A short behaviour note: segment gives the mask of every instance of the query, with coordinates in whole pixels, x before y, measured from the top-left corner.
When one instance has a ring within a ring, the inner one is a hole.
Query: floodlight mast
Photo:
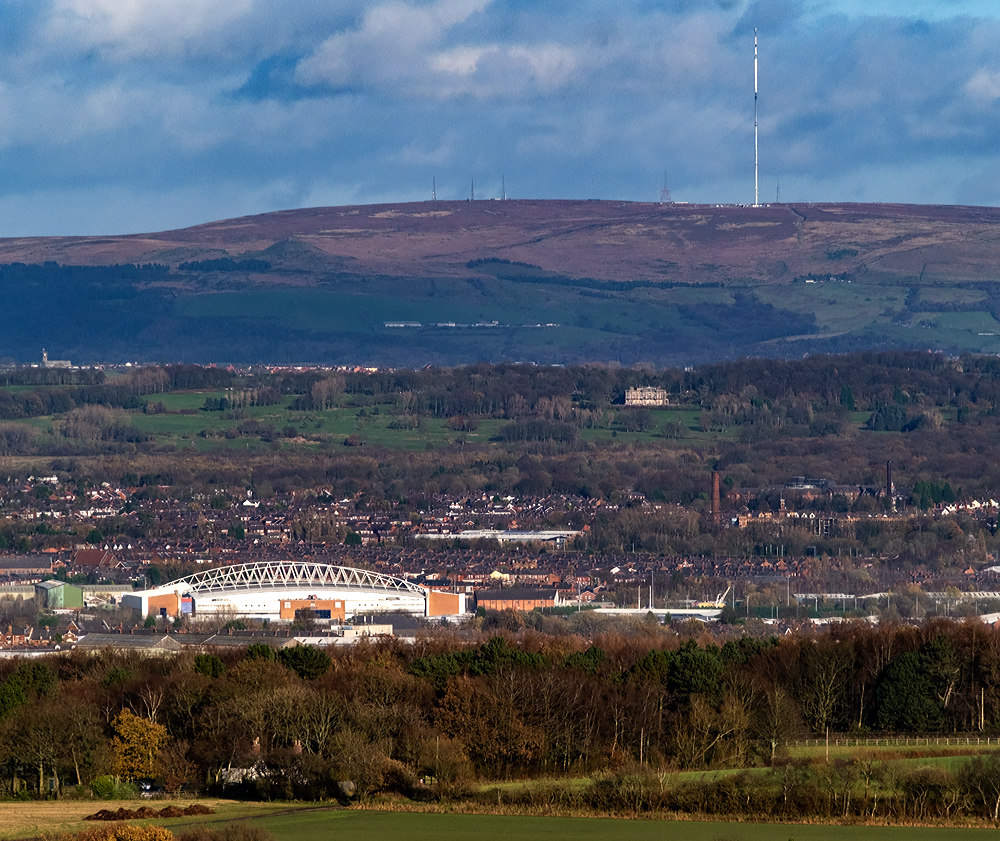
[[[759,189],[758,166],[758,56],[757,29],[755,26],[754,33],[754,128],[755,174],[755,192],[754,207],[759,206]]]

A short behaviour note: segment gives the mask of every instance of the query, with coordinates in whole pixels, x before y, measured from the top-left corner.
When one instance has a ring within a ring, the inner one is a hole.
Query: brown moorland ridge
[[[175,265],[183,261],[254,255],[285,242],[298,243],[299,252],[327,264],[326,269],[394,276],[439,277],[468,275],[469,260],[489,258],[527,263],[552,273],[612,281],[645,280],[692,282],[747,280],[763,283],[782,283],[807,274],[839,273],[933,280],[994,280],[1000,257],[1000,208],[879,204],[789,204],[753,206],[663,205],[634,202],[555,200],[426,202],[287,210],[221,221],[166,232],[123,236],[14,238],[0,240],[0,263],[55,261],[67,266],[157,262]],[[297,258],[293,255],[283,262],[292,269]]]

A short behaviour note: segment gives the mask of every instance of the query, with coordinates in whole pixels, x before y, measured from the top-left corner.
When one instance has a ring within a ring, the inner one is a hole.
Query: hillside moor
[[[507,361],[566,364],[592,361],[683,366],[748,356],[795,358],[807,353],[886,349],[935,349],[951,352],[1000,353],[1000,289],[993,269],[1000,261],[1000,211],[991,208],[852,205],[705,206],[594,201],[439,202],[289,210],[166,232],[133,236],[24,238],[0,240],[0,286],[7,304],[0,316],[0,357],[32,362],[43,346],[55,357],[83,363],[172,360],[189,362],[374,364],[412,367]]]

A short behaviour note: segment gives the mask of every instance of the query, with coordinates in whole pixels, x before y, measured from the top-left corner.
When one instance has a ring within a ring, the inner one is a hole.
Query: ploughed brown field
[[[0,804],[0,838],[9,839],[49,836],[57,833],[78,831],[86,828],[85,817],[99,808],[115,810],[119,808],[136,809],[148,804],[134,801],[104,801],[65,799],[57,801],[19,801]],[[233,813],[240,818],[260,810],[256,804],[238,805],[232,802],[213,798],[199,800],[197,805],[206,806],[214,812],[221,811],[225,817]],[[182,809],[191,805],[190,801],[182,801],[178,804]],[[156,802],[157,810],[168,804]]]
[[[815,273],[930,281],[994,280],[1000,259],[1000,209],[978,207],[839,204],[747,206],[663,205],[633,202],[512,200],[508,201],[436,202],[290,210],[215,222],[174,231],[126,236],[21,238],[0,240],[0,263],[55,261],[63,265],[101,265],[119,263],[170,263],[258,253],[288,241],[296,243],[294,254],[272,261],[278,267],[413,277],[467,276],[469,260],[490,258],[526,263],[560,275],[614,281],[726,282],[736,280],[778,284]],[[286,283],[294,279],[273,273],[267,282]]]

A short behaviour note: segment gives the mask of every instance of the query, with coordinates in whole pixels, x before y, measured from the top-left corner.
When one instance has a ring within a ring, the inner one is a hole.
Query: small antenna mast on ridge
[[[502,201],[506,201],[505,185],[505,177],[506,176],[502,175],[502,192],[501,199]]]
[[[436,177],[432,177],[432,201],[436,201]]]
[[[470,201],[475,201],[474,183],[474,179],[471,179],[470,197]]]
[[[755,192],[754,207],[759,206],[758,154],[758,58],[757,29],[755,26],[754,33],[754,136],[755,158]]]
[[[664,172],[663,185],[660,194],[660,204],[673,204],[672,199],[668,185],[666,171]]]

